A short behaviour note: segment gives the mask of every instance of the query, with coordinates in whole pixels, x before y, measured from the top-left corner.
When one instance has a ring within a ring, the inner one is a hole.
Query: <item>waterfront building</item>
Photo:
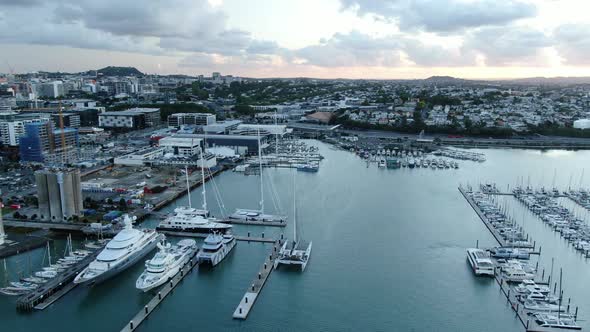
[[[83,204],[80,177],[80,173],[78,169],[48,169],[35,172],[35,176],[37,188],[40,219],[44,221],[71,221],[80,216],[83,209]]]

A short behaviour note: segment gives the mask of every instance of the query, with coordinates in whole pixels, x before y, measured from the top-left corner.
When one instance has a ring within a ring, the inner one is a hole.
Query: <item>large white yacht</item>
[[[467,258],[473,271],[477,275],[494,276],[494,266],[490,257],[489,253],[481,249],[473,248],[469,248],[467,251]]]
[[[223,235],[219,234],[212,234],[208,235],[204,242],[201,249],[197,254],[197,258],[200,263],[208,263],[215,266],[221,262],[229,253],[235,247],[236,241],[233,235],[228,233]]]
[[[180,270],[195,254],[197,250],[196,241],[191,239],[185,239],[178,242],[175,246],[171,246],[168,242],[165,246],[162,242],[157,244],[159,250],[152,259],[146,261],[146,269],[136,281],[136,288],[146,292],[165,283],[176,275]]]
[[[204,217],[202,213],[203,210],[196,209],[189,207],[180,207],[175,209],[173,214],[160,222],[156,229],[170,231],[179,232],[208,233],[217,232],[223,234],[227,233],[232,229],[232,225],[218,222],[211,218]]]
[[[155,230],[145,229],[133,229],[131,218],[125,214],[124,219],[125,227],[111,240],[107,243],[106,248],[101,251],[97,258],[76,276],[74,283],[79,284],[95,284],[103,281],[130,267],[155,248],[157,243],[164,239],[164,235],[158,234]]]
[[[187,190],[188,206],[177,207],[172,215],[160,222],[156,229],[161,230],[177,232],[206,233],[210,233],[215,232],[224,234],[231,230],[232,226],[227,224],[221,223],[216,219],[211,217],[207,205],[205,185],[204,167],[201,167],[203,204],[202,209],[192,208],[190,187],[188,175],[188,168],[185,168],[186,176]]]

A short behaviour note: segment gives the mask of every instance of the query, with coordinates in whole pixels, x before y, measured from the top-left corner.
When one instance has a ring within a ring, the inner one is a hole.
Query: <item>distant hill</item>
[[[519,84],[547,85],[567,85],[586,84],[590,84],[590,77],[530,77],[532,78],[511,79],[499,81],[496,82],[507,82]]]
[[[107,67],[100,69],[96,70],[99,75],[108,76],[143,76],[144,74],[134,67],[125,67],[107,66]]]
[[[468,80],[457,78],[450,76],[432,76],[430,77],[423,80],[423,81],[428,83],[439,84],[455,84],[464,83],[468,82]]]

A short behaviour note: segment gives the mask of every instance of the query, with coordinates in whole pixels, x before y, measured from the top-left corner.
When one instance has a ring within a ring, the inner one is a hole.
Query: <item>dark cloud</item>
[[[379,18],[396,21],[402,29],[423,29],[428,31],[448,33],[465,29],[493,25],[504,25],[519,19],[532,17],[536,15],[536,7],[531,4],[516,0],[506,0],[502,1],[492,0],[477,0],[473,1],[457,0],[340,0],[343,8],[355,10],[360,15],[369,14]]]

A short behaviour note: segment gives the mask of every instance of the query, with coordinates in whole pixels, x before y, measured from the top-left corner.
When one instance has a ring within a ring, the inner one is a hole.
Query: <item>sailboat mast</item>
[[[204,156],[204,152],[202,148],[201,149],[201,167],[202,185],[201,183],[202,188],[203,204],[202,206],[203,210],[207,210],[206,192],[205,183],[205,176],[204,169],[205,165]]]
[[[258,148],[259,162],[260,182],[260,212],[264,214],[264,202],[263,181],[263,173],[262,162],[261,155],[262,157],[261,150],[261,144],[260,129],[258,129],[257,134],[258,134],[257,139],[258,137]]]
[[[192,208],[191,197],[189,181],[188,166],[185,166],[186,183],[187,187],[187,192],[189,208]]]
[[[294,225],[293,230],[294,228],[293,245],[293,249],[295,249],[297,244],[297,221],[296,210],[297,212],[296,206],[297,208],[296,201],[296,183],[295,179],[296,175],[296,171],[294,169],[293,174],[293,215]]]
[[[275,153],[277,156],[278,158],[278,149],[279,137],[278,133],[275,133]],[[277,123],[278,121],[277,116],[277,112],[275,108],[275,115],[274,113],[275,123],[275,130],[277,130]]]
[[[48,267],[49,266],[53,265],[51,263],[51,255],[49,242],[47,242],[47,246],[48,258],[48,265],[49,263]]]

